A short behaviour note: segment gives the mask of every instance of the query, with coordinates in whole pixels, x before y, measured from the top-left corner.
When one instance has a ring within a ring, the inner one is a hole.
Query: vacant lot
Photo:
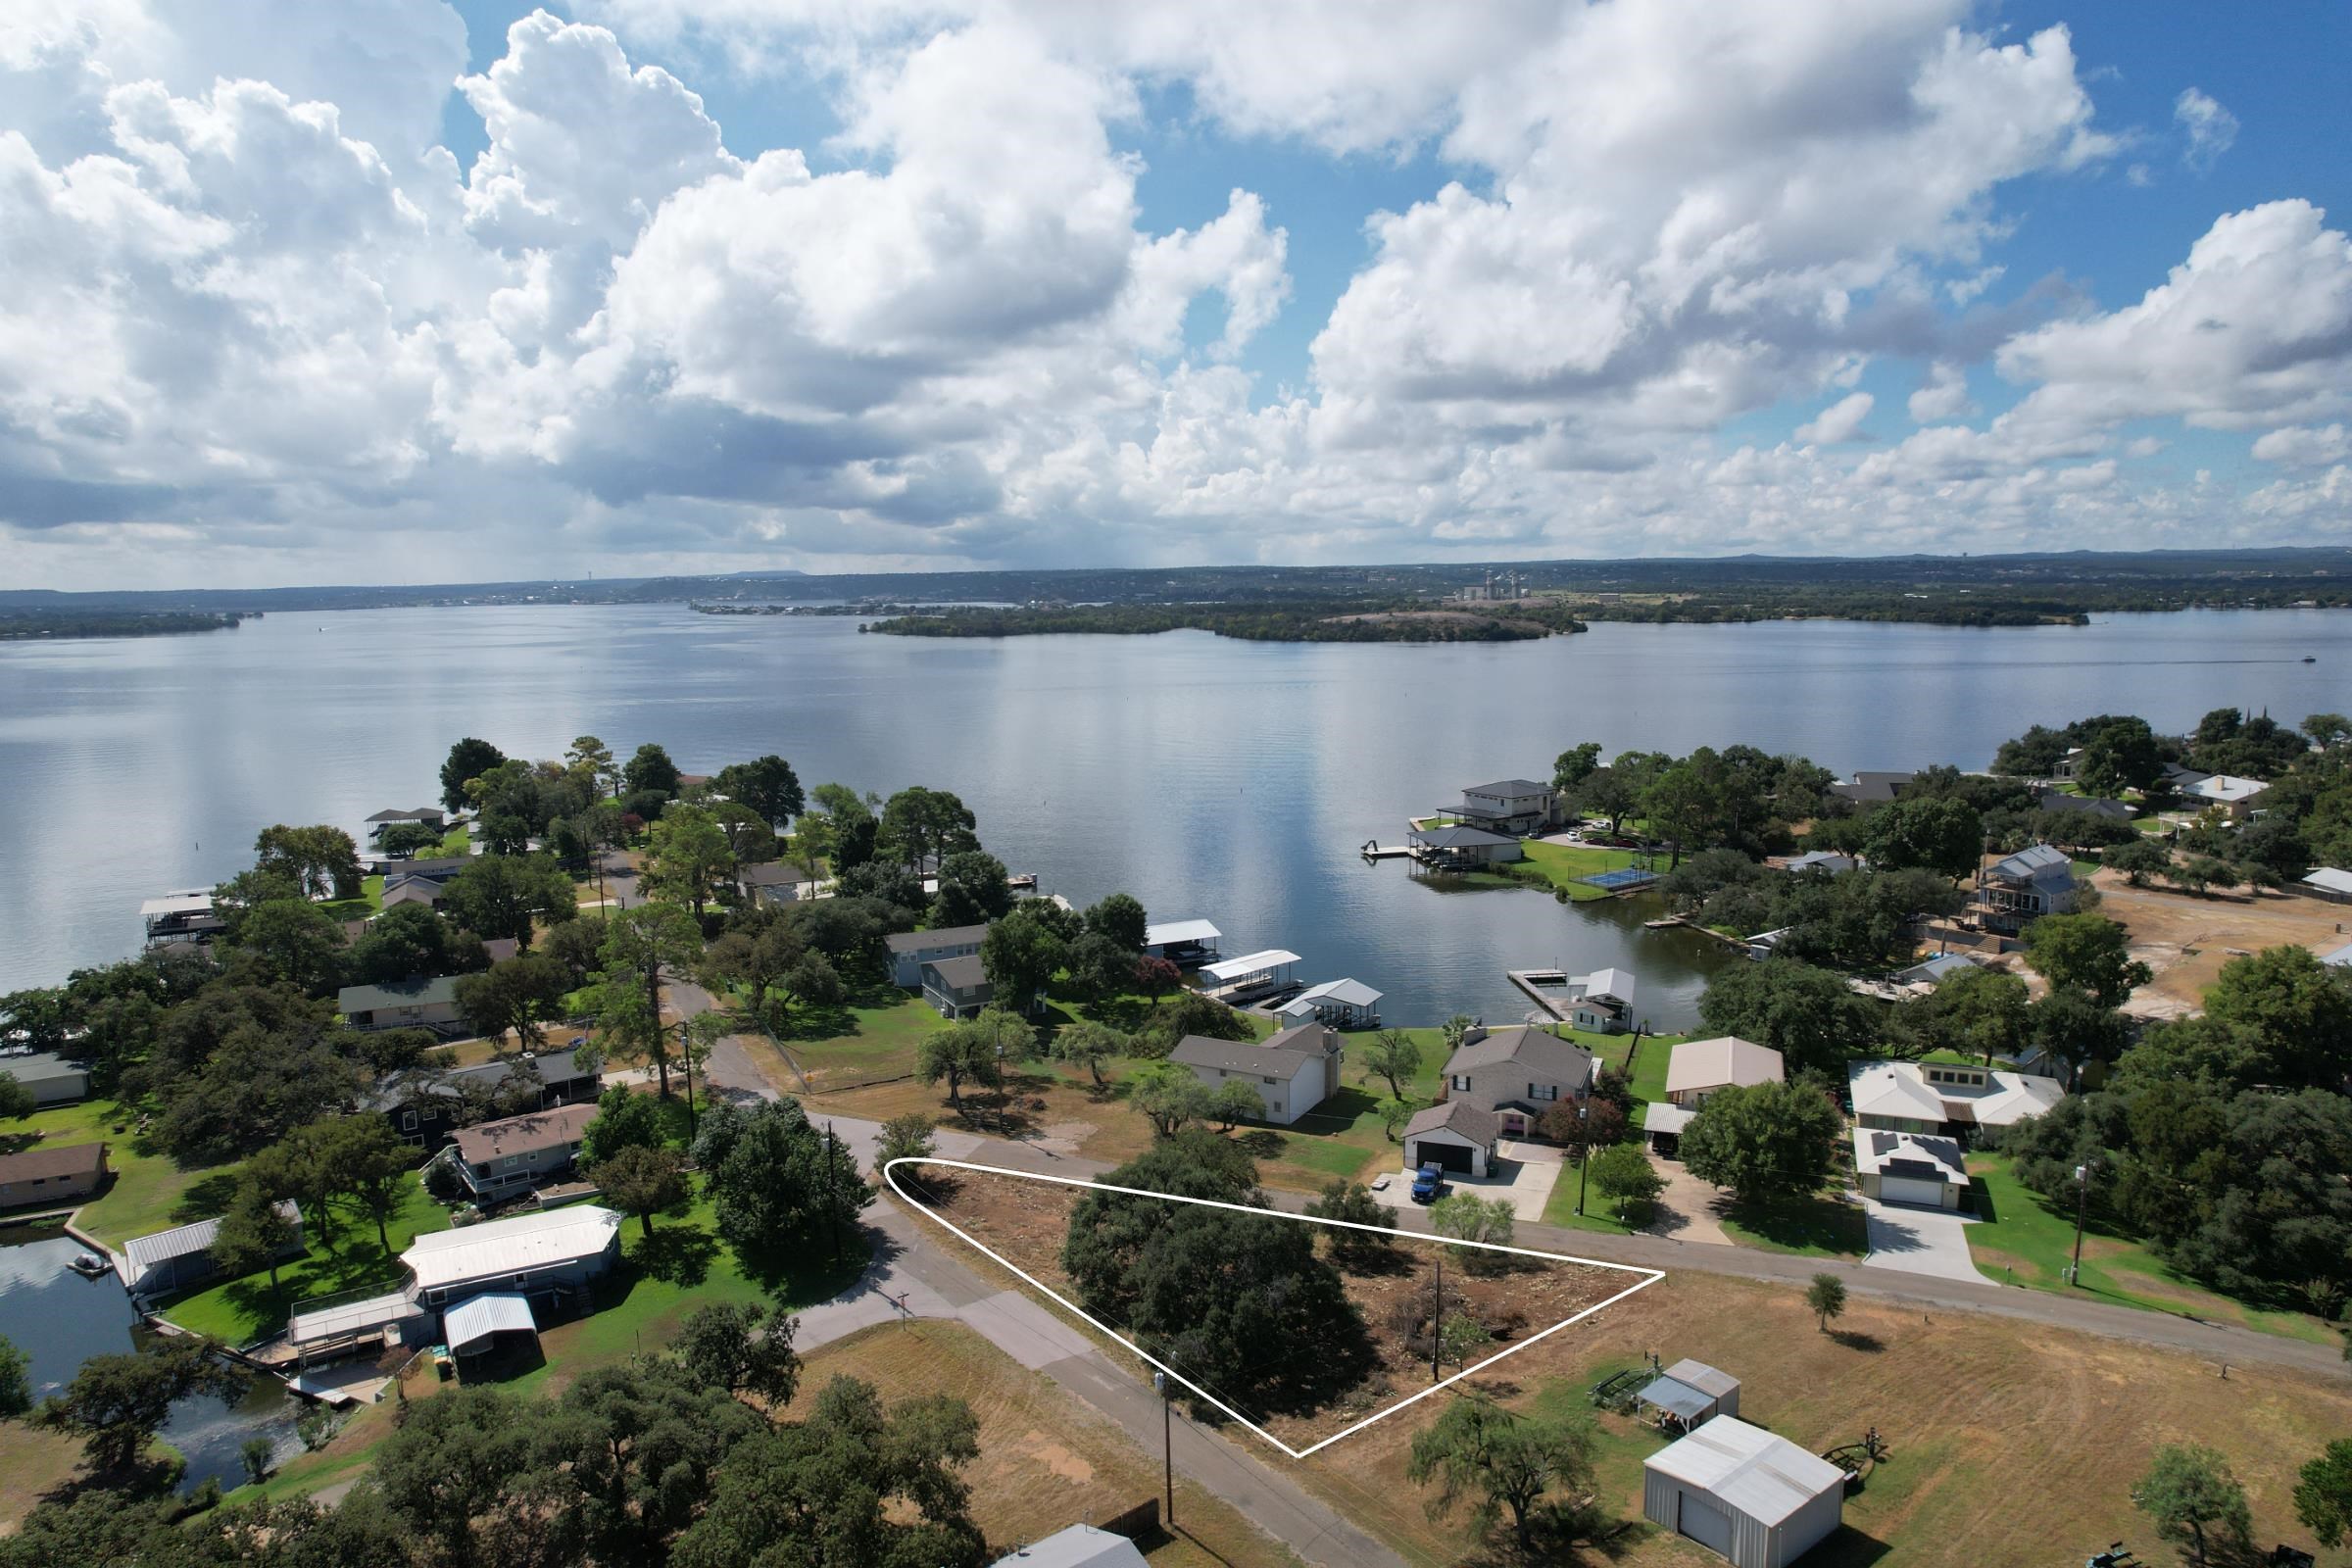
[[[1883,1561],[1931,1568],[2079,1561],[2117,1538],[2132,1542],[2150,1564],[2170,1560],[2128,1495],[2159,1444],[2194,1440],[2222,1449],[2249,1491],[2258,1542],[2313,1544],[2292,1518],[2294,1469],[2352,1426],[2352,1382],[2231,1368],[2228,1381],[2198,1359],[1990,1317],[1913,1311],[1858,1300],[1831,1336],[1819,1333],[1794,1291],[1681,1273],[1512,1358],[1487,1386],[1515,1409],[1583,1409],[1589,1384],[1654,1351],[1667,1361],[1690,1355],[1742,1379],[1740,1415],[1815,1451],[1857,1440],[1875,1423],[1893,1455],[1845,1505],[1846,1530],[1805,1559],[1809,1568],[1846,1568]],[[1417,1407],[1332,1446],[1300,1467],[1309,1484],[1418,1564],[1484,1561],[1458,1521],[1430,1521],[1422,1506],[1429,1493],[1403,1478],[1412,1434],[1438,1413]],[[1599,1496],[1629,1526],[1610,1552],[1626,1568],[1720,1561],[1640,1522],[1641,1460],[1663,1441],[1630,1420],[1603,1416]]]
[[[1100,1521],[1161,1494],[1159,1456],[1144,1452],[1114,1424],[1060,1390],[1044,1374],[1028,1371],[960,1323],[918,1322],[907,1327],[875,1327],[809,1353],[802,1386],[811,1394],[837,1375],[872,1383],[889,1401],[943,1393],[968,1401],[980,1420],[980,1459],[963,1473],[973,1490],[973,1512],[991,1544],[1005,1551],[1082,1520]],[[1163,1568],[1270,1568],[1298,1561],[1286,1549],[1259,1534],[1238,1512],[1194,1483],[1179,1480],[1175,1507],[1185,1533],[1142,1544],[1151,1562]]]
[[[1296,1447],[1326,1438],[1427,1385],[1430,1380],[1428,1340],[1419,1337],[1435,1300],[1437,1247],[1422,1237],[1402,1237],[1386,1257],[1343,1269],[1343,1278],[1369,1330],[1373,1360],[1362,1378],[1312,1410],[1247,1415]],[[1637,1282],[1637,1276],[1616,1270],[1523,1260],[1527,1266],[1492,1275],[1469,1275],[1449,1256],[1444,1279],[1447,1316],[1463,1312],[1493,1333],[1493,1342],[1468,1348],[1462,1359],[1474,1362],[1501,1351]],[[1084,1190],[1052,1183],[959,1172],[937,1205],[942,1215],[1057,1293],[1076,1298],[1059,1260],[1070,1213]]]
[[[2352,910],[2296,895],[2231,893],[2201,897],[2153,887],[2132,889],[2117,872],[2100,871],[2093,881],[2103,895],[2099,912],[2126,927],[2134,956],[2148,963],[2155,977],[2134,994],[2126,1010],[2142,1017],[2176,1017],[2201,1010],[2204,994],[2231,956],[2275,947],[2300,945],[2325,953],[2344,944],[2343,925],[2352,922]]]

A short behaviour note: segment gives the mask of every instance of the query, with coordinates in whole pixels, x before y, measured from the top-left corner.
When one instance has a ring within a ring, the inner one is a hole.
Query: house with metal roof
[[[457,1003],[457,977],[416,977],[387,985],[345,986],[337,994],[337,1011],[352,1027],[366,1031],[418,1026],[444,1032],[462,1027],[462,1015]]]
[[[1662,1528],[1688,1538],[1725,1556],[1739,1568],[1785,1568],[1839,1528],[1846,1474],[1840,1468],[1778,1436],[1727,1414],[1715,1417],[1643,1462],[1643,1514]]]
[[[1667,1102],[1693,1109],[1719,1089],[1786,1081],[1784,1057],[1778,1051],[1735,1036],[1682,1042],[1671,1048],[1665,1084]]]
[[[1293,1022],[1320,1021],[1342,1029],[1377,1028],[1379,1024],[1378,1004],[1384,994],[1349,977],[1310,986],[1289,1002],[1274,1009],[1276,1016]]]
[[[2068,855],[2048,844],[2035,844],[1983,867],[1979,874],[1974,906],[1980,924],[1990,930],[2013,935],[2043,914],[2072,912],[2076,906],[2078,887]]]
[[[2051,1077],[1958,1063],[1863,1060],[1848,1064],[1848,1089],[1854,1119],[1859,1127],[1968,1139],[1981,1127],[2002,1128],[2047,1112],[2065,1097],[2063,1087]]]
[[[220,1220],[213,1218],[137,1238],[125,1244],[118,1269],[132,1294],[164,1295],[207,1282],[220,1272],[210,1250],[217,1238]],[[307,1250],[302,1213],[290,1199],[274,1205],[277,1212],[293,1226],[293,1237],[277,1254],[280,1260],[301,1255]]]
[[[1260,1043],[1226,1041],[1189,1034],[1178,1043],[1167,1058],[1190,1069],[1200,1083],[1212,1090],[1233,1079],[1252,1084],[1266,1107],[1262,1119],[1276,1125],[1291,1125],[1340,1089],[1344,1054],[1341,1038],[1335,1030],[1319,1023],[1303,1023],[1285,1030]]]
[[[1955,1138],[1856,1126],[1851,1132],[1856,1186],[1864,1197],[1889,1202],[1951,1210],[1969,1207],[1971,1191],[1962,1149]]]
[[[922,983],[921,964],[937,959],[977,956],[988,929],[986,924],[971,925],[906,933],[894,933],[885,938],[895,984],[906,990],[918,990]]]
[[[925,960],[920,967],[921,989],[925,1001],[946,1019],[958,1020],[977,1016],[994,999],[993,987],[982,959],[976,954]]]
[[[1524,859],[1524,850],[1519,839],[1475,827],[1456,825],[1412,827],[1407,836],[1408,849],[1416,859],[1434,868],[1458,870]]]
[[[2352,903],[2352,871],[2329,867],[2321,867],[2310,872],[2295,884],[2295,890],[2307,896],[2341,904]]]
[[[618,1257],[620,1213],[596,1205],[576,1204],[420,1236],[402,1255],[418,1301],[435,1311],[485,1290],[507,1291],[530,1297],[569,1297],[606,1272]]]
[[[56,1053],[17,1048],[0,1051],[0,1071],[32,1094],[36,1108],[64,1104],[88,1098],[90,1076],[84,1063]]]
[[[1982,960],[1970,953],[1946,953],[1935,956],[1897,971],[1890,978],[1894,984],[1935,987],[1957,974],[1983,966]]]
[[[2219,808],[2234,818],[2243,818],[2251,813],[2257,801],[2270,787],[2269,782],[2226,774],[2211,774],[2199,776],[2178,785],[2179,793],[2188,802],[2200,808]]]
[[[1818,871],[1827,874],[1836,874],[1856,869],[1861,862],[1857,857],[1834,851],[1811,851],[1796,856],[1782,858],[1769,863],[1787,872],[1795,873]]]
[[[1464,788],[1461,805],[1448,811],[1475,826],[1495,833],[1524,836],[1555,825],[1559,819],[1558,795],[1549,784],[1526,779],[1509,779]]]
[[[1463,1101],[1496,1116],[1499,1136],[1526,1136],[1555,1104],[1565,1101],[1573,1105],[1589,1094],[1596,1072],[1592,1054],[1539,1027],[1522,1025],[1490,1031],[1475,1025],[1446,1062],[1443,1077],[1447,1102]]]
[[[1074,1524],[1035,1543],[1019,1547],[993,1563],[992,1568],[1147,1568],[1147,1560],[1127,1538],[1085,1524]]]

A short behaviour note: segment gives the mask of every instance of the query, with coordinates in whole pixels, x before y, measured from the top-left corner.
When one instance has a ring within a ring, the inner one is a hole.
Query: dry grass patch
[[[2323,952],[2342,945],[2343,907],[2295,895],[2230,893],[2201,897],[2155,887],[2132,889],[2119,873],[2102,869],[2092,880],[2103,896],[2098,912],[2124,925],[2134,956],[2148,963],[2155,977],[2135,993],[2127,1010],[2143,1017],[2183,1016],[2202,1009],[2204,992],[2214,984],[2223,965],[2238,954],[2299,944]]]
[[[874,1385],[888,1401],[942,1393],[967,1401],[980,1421],[980,1458],[964,1473],[973,1490],[973,1513],[992,1544],[1003,1549],[1042,1538],[1074,1522],[1101,1521],[1160,1494],[1159,1456],[1146,1453],[1114,1423],[1062,1391],[1043,1374],[1027,1370],[961,1324],[922,1320],[906,1327],[876,1327],[809,1352],[805,1369],[803,1402],[835,1375],[858,1378]],[[1163,1568],[1275,1568],[1298,1562],[1285,1547],[1258,1533],[1240,1513],[1193,1482],[1179,1479],[1175,1510],[1184,1533],[1141,1543],[1150,1561]]]

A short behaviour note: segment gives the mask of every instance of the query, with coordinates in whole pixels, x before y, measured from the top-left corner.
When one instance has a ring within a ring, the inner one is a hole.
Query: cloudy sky
[[[955,565],[1315,562],[2352,542],[2352,123],[2337,77],[2352,49],[2352,8],[1871,0],[580,0],[560,11],[462,0],[48,0],[0,6],[0,584],[74,587],[402,581],[791,566],[816,571]]]

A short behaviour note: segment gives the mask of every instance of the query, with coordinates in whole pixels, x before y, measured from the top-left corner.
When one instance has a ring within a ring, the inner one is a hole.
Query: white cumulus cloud
[[[2236,118],[2214,98],[2194,86],[2183,89],[2175,102],[2174,117],[2184,137],[2182,161],[2194,171],[2208,172],[2234,143],[2240,125]]]

